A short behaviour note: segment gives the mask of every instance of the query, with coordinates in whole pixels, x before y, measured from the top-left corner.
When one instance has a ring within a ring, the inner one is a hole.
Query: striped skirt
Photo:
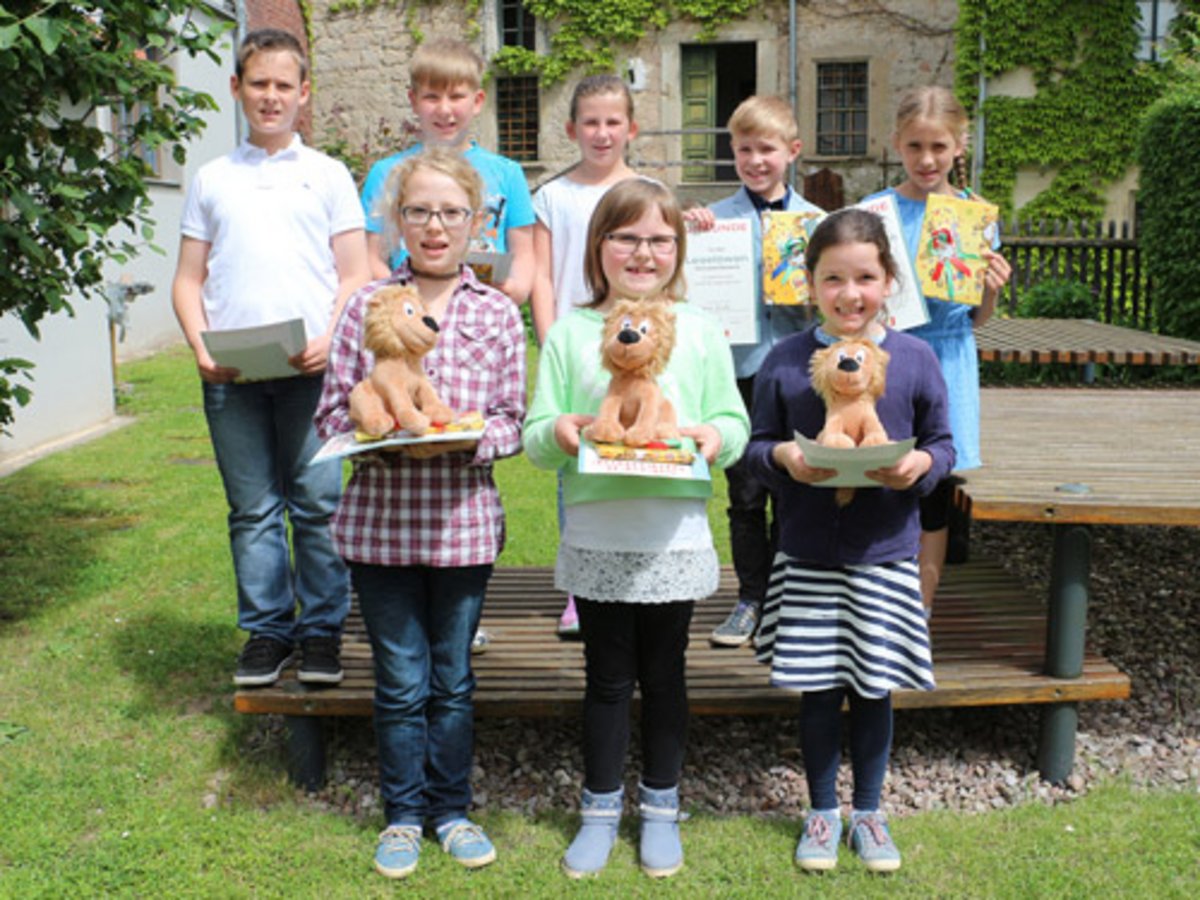
[[[873,565],[827,566],[803,564],[781,553],[776,555],[761,622],[755,641],[758,661],[771,665],[771,685],[803,693],[845,686],[866,697],[879,698],[896,689],[930,690],[934,688],[929,632],[923,611],[916,559]]]

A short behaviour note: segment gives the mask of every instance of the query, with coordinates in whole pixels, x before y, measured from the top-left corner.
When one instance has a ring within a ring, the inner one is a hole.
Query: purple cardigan
[[[751,439],[745,458],[752,471],[775,495],[780,531],[779,550],[802,562],[828,565],[875,564],[913,558],[917,553],[920,535],[918,497],[928,493],[953,470],[955,458],[948,416],[947,392],[937,359],[926,342],[889,329],[880,344],[890,354],[885,395],[876,403],[881,422],[892,441],[916,436],[916,447],[932,456],[932,468],[907,492],[883,488],[859,488],[847,506],[836,507],[833,489],[812,486],[795,481],[770,458],[774,445],[798,432],[813,439],[824,425],[825,406],[810,385],[809,358],[830,339],[817,327],[786,338],[772,349],[755,379]]]

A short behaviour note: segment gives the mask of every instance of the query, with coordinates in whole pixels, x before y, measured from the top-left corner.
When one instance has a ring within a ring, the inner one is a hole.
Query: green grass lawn
[[[123,408],[137,423],[96,441],[47,458],[0,481],[0,896],[154,895],[159,896],[356,896],[389,894],[397,887],[372,873],[370,859],[379,823],[317,810],[285,782],[280,749],[231,709],[230,673],[242,639],[234,624],[234,594],[219,477],[213,465],[190,356],[175,350],[122,368],[130,382]],[[632,821],[602,879],[575,885],[560,874],[557,863],[575,824],[570,810],[534,819],[482,811],[480,817],[499,847],[499,863],[478,873],[462,872],[428,844],[421,867],[403,888],[424,896],[534,896],[628,894],[1015,897],[1195,896],[1200,890],[1200,801],[1194,793],[1144,793],[1118,781],[1064,807],[1030,806],[978,816],[941,812],[905,818],[894,825],[906,866],[893,878],[868,877],[845,852],[840,870],[826,877],[801,876],[790,864],[797,823],[748,817],[695,817],[683,826],[687,867],[667,884],[652,884],[637,871]],[[514,459],[498,467],[509,515],[508,565],[551,564],[554,551],[554,478]],[[726,547],[721,503],[713,503],[719,547]]]

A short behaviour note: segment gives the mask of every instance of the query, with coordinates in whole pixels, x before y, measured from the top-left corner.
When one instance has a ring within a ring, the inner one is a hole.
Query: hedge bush
[[[1183,66],[1173,87],[1149,108],[1142,126],[1138,149],[1138,160],[1141,170],[1138,198],[1141,221],[1139,238],[1154,287],[1160,332],[1200,339],[1200,139],[1200,66]]]

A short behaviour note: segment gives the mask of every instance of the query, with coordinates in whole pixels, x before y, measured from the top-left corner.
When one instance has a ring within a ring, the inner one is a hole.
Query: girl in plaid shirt
[[[641,686],[643,770],[638,794],[642,819],[640,858],[642,869],[655,878],[673,875],[684,863],[678,831],[679,786],[688,717],[684,654],[694,601],[716,591],[719,571],[705,508],[712,482],[578,473],[576,465],[581,430],[593,421],[610,379],[599,363],[604,317],[618,299],[668,295],[682,301],[685,230],[680,208],[671,192],[658,181],[634,177],[612,187],[599,202],[589,224],[584,270],[594,296],[591,303],[557,320],[548,333],[540,361],[536,393],[524,431],[527,454],[537,466],[562,470],[565,512],[557,562],[556,587],[575,595],[585,649],[584,748],[585,768],[581,828],[562,860],[567,874],[576,878],[604,867],[617,834],[630,729],[630,704],[635,684]],[[710,463],[726,467],[740,456],[748,439],[749,420],[735,382],[731,352],[717,320],[683,302],[674,303],[676,343],[668,365],[658,382],[676,409],[681,429]]]
[[[382,794],[387,822],[375,852],[375,868],[387,877],[404,877],[416,869],[423,826],[429,825],[450,857],[471,869],[493,862],[496,852],[482,829],[467,819],[473,751],[473,689],[470,644],[478,623],[487,582],[504,541],[504,515],[492,474],[493,461],[518,452],[525,405],[525,337],[518,307],[505,295],[481,283],[464,263],[470,237],[482,218],[482,182],[470,164],[450,150],[432,148],[403,162],[390,179],[388,207],[411,255],[389,278],[371,283],[350,299],[336,329],[316,423],[322,440],[354,428],[348,409],[350,390],[372,370],[373,355],[362,347],[364,315],[372,294],[387,284],[414,284],[439,329],[439,340],[422,364],[439,397],[457,412],[481,410],[486,423],[480,440],[410,445],[393,452],[359,454],[332,526],[335,546],[347,562],[373,649],[376,687],[374,706]]]

